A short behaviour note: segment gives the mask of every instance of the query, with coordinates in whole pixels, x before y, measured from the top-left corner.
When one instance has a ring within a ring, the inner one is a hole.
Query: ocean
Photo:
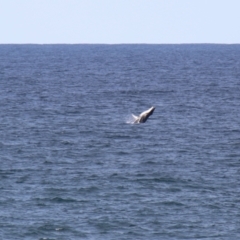
[[[105,240],[152,239],[156,240],[191,239],[240,239],[240,45],[197,44],[175,45],[93,45],[82,44],[76,45],[27,45],[0,45],[0,239],[7,240],[19,239],[32,240],[101,239]],[[131,124],[132,114],[137,115],[153,106],[155,110],[145,124]]]

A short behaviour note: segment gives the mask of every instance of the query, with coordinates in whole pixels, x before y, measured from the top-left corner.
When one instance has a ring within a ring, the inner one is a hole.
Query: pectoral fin
[[[135,120],[139,119],[138,118],[138,116],[135,116],[133,113],[132,115]]]

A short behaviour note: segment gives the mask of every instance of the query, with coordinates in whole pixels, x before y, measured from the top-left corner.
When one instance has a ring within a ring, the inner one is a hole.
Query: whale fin
[[[136,120],[138,119],[138,116],[135,116],[133,113],[132,115],[135,121]]]

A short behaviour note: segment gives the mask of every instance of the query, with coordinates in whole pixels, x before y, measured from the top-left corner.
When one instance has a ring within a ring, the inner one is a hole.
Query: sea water
[[[240,45],[200,45],[0,45],[0,239],[105,239],[229,239],[240,239],[240,58]],[[128,124],[132,114],[138,115],[152,106],[156,108],[145,124]]]

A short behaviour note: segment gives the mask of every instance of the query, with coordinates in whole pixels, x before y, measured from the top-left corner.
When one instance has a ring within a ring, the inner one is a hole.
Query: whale
[[[138,116],[136,116],[132,114],[133,118],[134,118],[134,122],[135,124],[138,123],[145,123],[149,117],[150,116],[152,115],[155,109],[155,107],[151,107],[151,108],[143,112]]]

